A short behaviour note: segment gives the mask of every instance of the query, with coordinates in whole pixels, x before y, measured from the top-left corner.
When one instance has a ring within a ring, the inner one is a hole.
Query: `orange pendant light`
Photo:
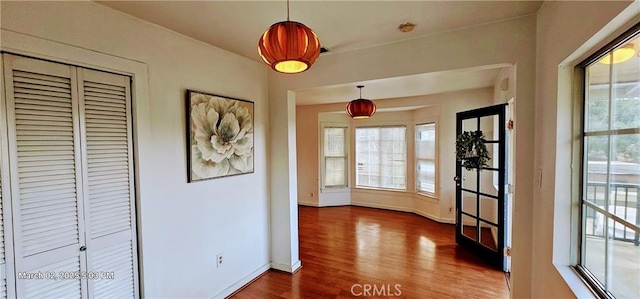
[[[316,34],[313,30],[301,23],[289,20],[289,1],[287,0],[287,21],[277,22],[264,32],[259,41],[258,46],[258,50],[259,54],[265,63],[275,70],[282,73],[300,73],[310,68],[320,55],[320,44]]]
[[[348,103],[346,107],[346,112],[351,118],[356,119],[365,119],[370,117],[375,114],[376,110],[375,104],[370,100],[362,98],[362,91],[363,85],[356,86],[360,91],[360,96],[359,98]]]

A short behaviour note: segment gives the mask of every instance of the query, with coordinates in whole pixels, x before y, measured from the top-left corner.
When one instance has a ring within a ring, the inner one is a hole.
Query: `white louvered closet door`
[[[16,56],[4,55],[7,123],[12,209],[16,296],[20,298],[139,298],[132,145],[130,77]],[[85,279],[63,279],[59,275],[81,273]],[[25,274],[36,274],[35,279],[25,279]],[[58,279],[47,279],[54,274]]]
[[[78,69],[78,76],[80,92],[81,129],[84,137],[83,146],[83,173],[86,184],[85,191],[87,226],[86,230],[87,240],[88,270],[100,278],[88,280],[89,298],[132,298],[138,295],[134,196],[132,162],[130,99],[130,82],[128,77],[94,70]]]
[[[5,243],[5,236],[4,232],[5,222],[4,211],[5,213],[4,204],[5,199],[4,192],[7,191],[2,189],[4,182],[1,180],[5,177],[3,172],[0,176],[0,298],[7,298],[7,269],[6,264]],[[0,152],[4,150],[4,144],[0,144]],[[0,161],[0,168],[2,167],[5,161]]]
[[[5,177],[3,172],[0,176],[0,298],[7,298],[7,269],[6,252],[5,248],[7,247],[6,245],[4,229],[6,224],[4,213],[5,213],[5,198],[7,198],[3,193],[7,191],[2,188],[5,183],[1,180]],[[0,163],[0,168],[4,166],[4,158]],[[4,151],[4,144],[0,145],[0,150]]]
[[[86,267],[85,255],[81,254],[80,247],[84,246],[82,187],[80,174],[75,170],[80,169],[80,144],[76,79],[75,68],[70,66],[15,56],[4,55],[4,63],[9,147],[15,252],[16,294],[18,298],[79,298],[86,294],[86,283],[78,279],[50,279],[52,274],[79,272]],[[39,275],[29,278],[22,276],[26,273]]]
[[[4,98],[4,83],[0,77],[0,172],[0,298],[15,298],[15,293],[13,287],[8,288],[8,285],[14,285],[13,264],[13,243],[12,245],[13,235],[11,221],[12,217],[11,212],[11,195],[9,194],[10,188],[8,160],[8,143],[6,133],[6,112]],[[0,59],[0,72],[3,68],[2,58]]]

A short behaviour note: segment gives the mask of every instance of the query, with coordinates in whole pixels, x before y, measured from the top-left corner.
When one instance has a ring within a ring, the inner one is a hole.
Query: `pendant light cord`
[[[290,21],[289,12],[289,0],[287,0],[287,21]]]
[[[365,86],[361,85],[358,85],[357,88],[358,88],[360,92],[360,97],[358,98],[362,99],[362,88]]]

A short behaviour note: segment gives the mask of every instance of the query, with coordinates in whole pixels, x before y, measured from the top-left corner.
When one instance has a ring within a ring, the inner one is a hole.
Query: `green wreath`
[[[484,134],[481,130],[478,130],[473,132],[469,131],[465,131],[456,138],[456,157],[458,161],[461,161],[463,167],[469,170],[477,169],[480,170],[484,167],[487,167],[490,159],[485,143],[486,142]]]

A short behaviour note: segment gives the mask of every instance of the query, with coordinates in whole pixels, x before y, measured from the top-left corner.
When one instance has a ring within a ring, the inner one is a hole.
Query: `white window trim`
[[[587,79],[586,66],[584,73],[581,69],[581,62],[588,58],[585,52],[582,58],[575,60],[574,68],[562,67],[558,69],[558,82],[571,82],[570,87],[562,91],[566,96],[574,100],[570,104],[573,116],[571,121],[572,125],[570,129],[572,139],[571,148],[571,169],[562,169],[556,168],[556,177],[561,170],[570,173],[571,187],[563,191],[570,191],[571,195],[569,252],[568,259],[564,258],[561,262],[557,262],[556,252],[559,248],[554,243],[554,266],[572,291],[579,298],[600,298],[597,291],[591,286],[591,282],[587,282],[583,275],[577,273],[580,269],[576,269],[582,263],[581,256],[584,246],[581,239],[584,234],[582,209],[583,203],[582,185],[587,183],[581,181],[587,170],[583,167],[573,167],[573,165],[583,165],[583,145],[585,128],[582,127],[587,117],[583,113],[586,103],[585,96],[581,93],[585,92]],[[616,40],[625,34],[619,29],[615,32],[608,32],[614,34]],[[599,45],[591,49],[600,49],[608,47],[603,40]],[[637,21],[633,21],[623,27],[629,29],[637,24]],[[554,231],[560,230],[558,225],[554,225]],[[570,106],[565,104],[563,108],[567,109]],[[621,18],[622,14],[615,18]],[[563,240],[563,244],[567,243]]]
[[[350,127],[348,123],[320,123],[319,146],[319,160],[320,190],[324,192],[332,190],[335,191],[341,189],[349,188],[350,176],[350,154],[349,156],[350,148]],[[343,128],[345,131],[345,138],[344,143],[345,153],[344,151],[345,159],[345,185],[336,185],[326,186],[325,181],[325,175],[326,171],[325,166],[324,143],[324,133],[326,128]]]

